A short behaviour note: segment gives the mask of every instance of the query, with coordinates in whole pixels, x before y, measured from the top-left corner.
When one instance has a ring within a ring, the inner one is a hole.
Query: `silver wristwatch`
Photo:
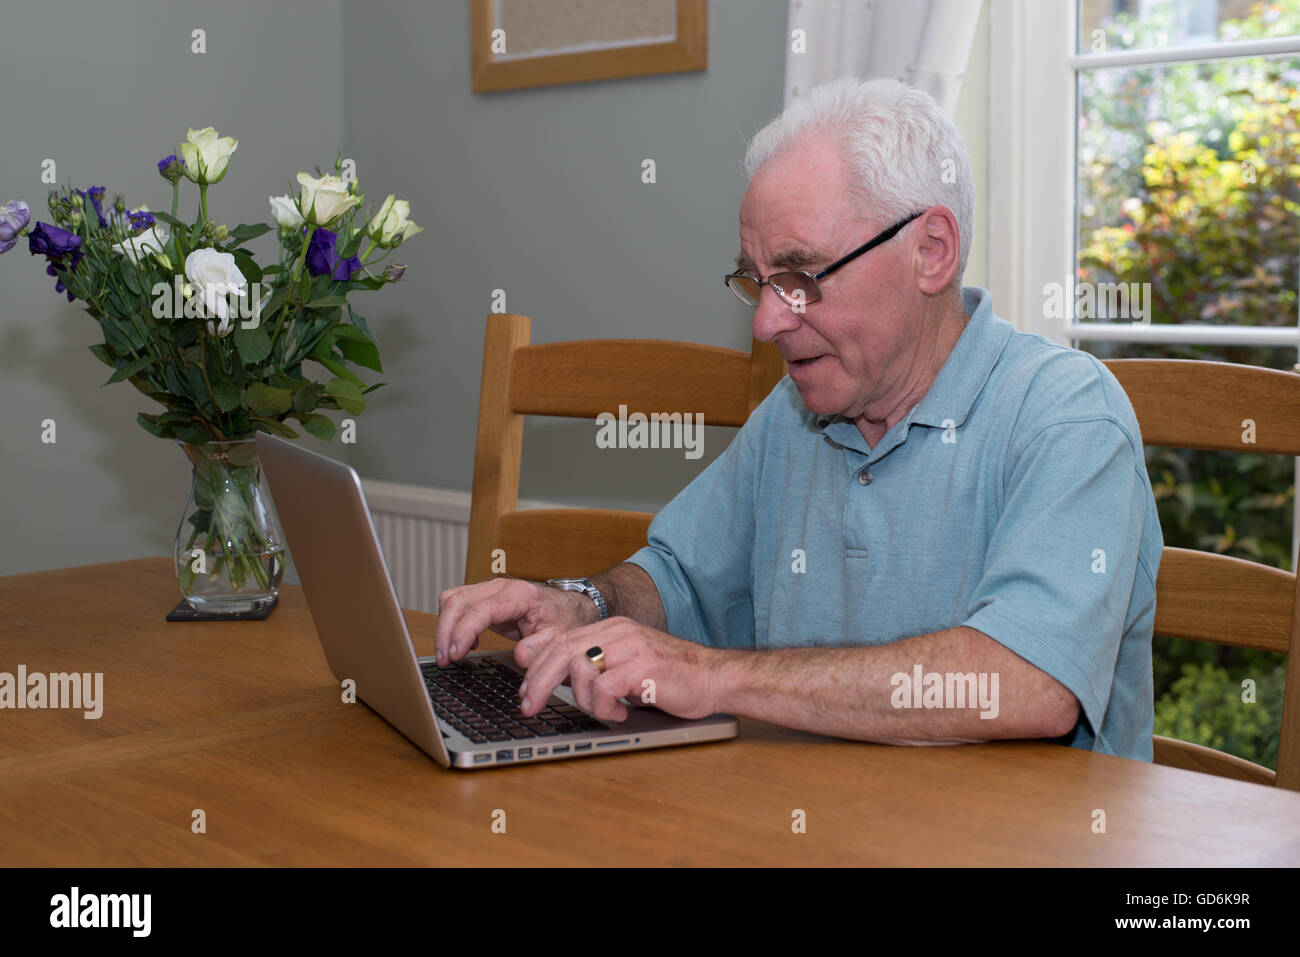
[[[582,578],[547,579],[546,584],[568,591],[575,591],[580,592],[592,599],[598,609],[598,620],[604,620],[609,617],[608,608],[603,595],[589,579]]]

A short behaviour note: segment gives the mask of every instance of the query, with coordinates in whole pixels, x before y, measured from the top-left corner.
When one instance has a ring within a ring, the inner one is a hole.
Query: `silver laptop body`
[[[623,723],[603,722],[577,709],[569,687],[558,688],[548,704],[546,733],[501,740],[499,728],[489,739],[482,727],[470,726],[464,716],[469,701],[477,708],[481,693],[469,690],[486,680],[501,700],[510,687],[516,687],[523,674],[510,651],[473,653],[441,670],[432,657],[417,658],[356,471],[347,465],[259,431],[255,442],[328,665],[339,682],[351,681],[357,697],[443,766],[473,769],[722,740],[738,735],[737,719],[721,714],[690,721],[633,703],[628,705],[629,717]]]

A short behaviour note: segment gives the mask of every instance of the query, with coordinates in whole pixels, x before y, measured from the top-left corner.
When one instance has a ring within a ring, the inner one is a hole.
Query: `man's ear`
[[[941,292],[951,284],[957,271],[960,260],[960,245],[959,232],[954,214],[946,206],[933,206],[918,219],[913,239],[913,266],[918,288],[924,293],[933,295]]]

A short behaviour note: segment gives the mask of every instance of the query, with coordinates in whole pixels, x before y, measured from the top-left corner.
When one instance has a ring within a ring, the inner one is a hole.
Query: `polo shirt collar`
[[[1013,331],[1012,324],[994,315],[991,294],[983,288],[970,286],[962,288],[962,301],[969,318],[963,331],[936,378],[919,403],[877,443],[875,449],[868,449],[854,424],[840,416],[812,418],[813,425],[838,444],[850,447],[874,456],[880,455],[904,441],[908,427],[913,423],[940,428],[963,425]]]
[[[994,315],[991,294],[981,287],[962,287],[962,300],[969,319],[959,339],[930,388],[908,416],[909,422],[943,428],[943,420],[952,419],[957,427],[964,424],[1013,330],[1012,324]]]

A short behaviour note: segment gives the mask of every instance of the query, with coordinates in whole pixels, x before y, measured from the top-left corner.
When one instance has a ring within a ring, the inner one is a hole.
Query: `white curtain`
[[[845,76],[880,76],[896,78],[929,92],[951,116],[957,103],[980,10],[980,0],[789,0],[786,60],[785,101],[787,105],[812,86]]]

